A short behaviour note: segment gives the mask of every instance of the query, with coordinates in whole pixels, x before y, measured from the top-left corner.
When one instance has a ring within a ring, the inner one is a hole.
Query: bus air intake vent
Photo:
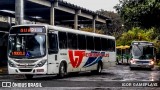
[[[31,69],[18,69],[22,72],[31,72],[33,70]]]
[[[20,63],[33,63],[37,61],[38,60],[15,60],[15,62]]]

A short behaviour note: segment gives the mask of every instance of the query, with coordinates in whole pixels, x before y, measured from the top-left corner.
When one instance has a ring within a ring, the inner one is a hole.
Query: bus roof
[[[53,29],[50,31],[54,30],[58,31],[67,32],[79,34],[88,35],[88,36],[101,37],[110,39],[114,39],[116,38],[112,36],[99,34],[90,32],[83,31],[74,29],[67,28],[58,26],[54,26],[45,24],[25,24],[21,25],[16,25],[11,27],[27,26],[44,26],[48,29],[51,30],[49,29]]]

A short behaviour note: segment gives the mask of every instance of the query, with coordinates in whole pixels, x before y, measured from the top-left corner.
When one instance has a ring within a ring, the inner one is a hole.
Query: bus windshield
[[[20,58],[36,58],[44,56],[46,54],[46,50],[45,48],[46,46],[45,41],[46,43],[45,39],[46,41],[45,37],[46,38],[44,34],[24,35],[20,35],[21,34],[17,35],[10,35],[9,38],[9,57]]]
[[[132,46],[132,50],[133,58],[136,59],[143,59],[141,60],[146,59],[152,59],[153,57],[154,52],[154,48],[149,46],[135,45]]]

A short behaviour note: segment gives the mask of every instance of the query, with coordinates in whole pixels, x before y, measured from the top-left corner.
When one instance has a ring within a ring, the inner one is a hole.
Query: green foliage
[[[160,67],[160,63],[159,61],[157,65]]]
[[[115,8],[120,16],[124,22],[124,28],[129,32],[124,32],[121,37],[117,39],[117,45],[130,45],[132,41],[137,40],[135,41],[140,41],[144,40],[145,41],[149,41],[154,42],[155,47],[157,48],[157,52],[160,52],[160,29],[159,31],[160,25],[160,14],[159,16],[160,10],[160,0],[118,0],[121,2],[115,6]]]
[[[113,13],[115,12],[107,11],[102,9],[97,11],[96,12],[110,18],[112,22],[111,23],[107,28],[105,23],[105,25],[99,25],[100,28],[105,31],[105,34],[112,35],[114,35],[116,38],[120,36],[123,32],[122,26],[123,22],[121,19],[120,15],[117,13]]]
[[[130,29],[133,27],[149,28],[154,27],[159,28],[160,26],[160,14],[159,16],[160,10],[160,0],[120,0],[120,4],[119,4],[116,6],[115,7],[118,12],[123,20],[124,20],[125,26],[127,26],[129,30]]]
[[[155,36],[157,36],[155,32],[156,29],[154,28],[148,29],[144,29],[144,30],[138,27],[135,27],[133,28],[127,32],[123,33],[121,37],[117,40],[117,46],[124,45],[130,45],[132,41],[149,41],[154,42],[155,40]]]
[[[83,31],[90,32],[94,32],[93,29],[94,28],[86,27],[81,29]],[[95,32],[96,33],[100,34],[104,34],[104,32],[105,31],[96,29]]]

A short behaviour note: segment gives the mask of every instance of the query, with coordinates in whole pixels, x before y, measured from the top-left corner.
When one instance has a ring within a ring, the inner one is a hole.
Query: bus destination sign
[[[153,43],[143,42],[135,42],[131,44],[134,45],[146,45],[153,46]]]
[[[29,33],[36,32],[34,33],[41,32],[42,32],[42,28],[21,28],[20,31],[22,33]]]
[[[23,26],[21,27],[14,27],[10,30],[10,34],[23,33],[45,33],[45,27],[36,27],[32,26],[32,27],[27,26]]]
[[[10,53],[14,56],[24,56],[25,54],[25,52],[23,51],[14,51]]]

